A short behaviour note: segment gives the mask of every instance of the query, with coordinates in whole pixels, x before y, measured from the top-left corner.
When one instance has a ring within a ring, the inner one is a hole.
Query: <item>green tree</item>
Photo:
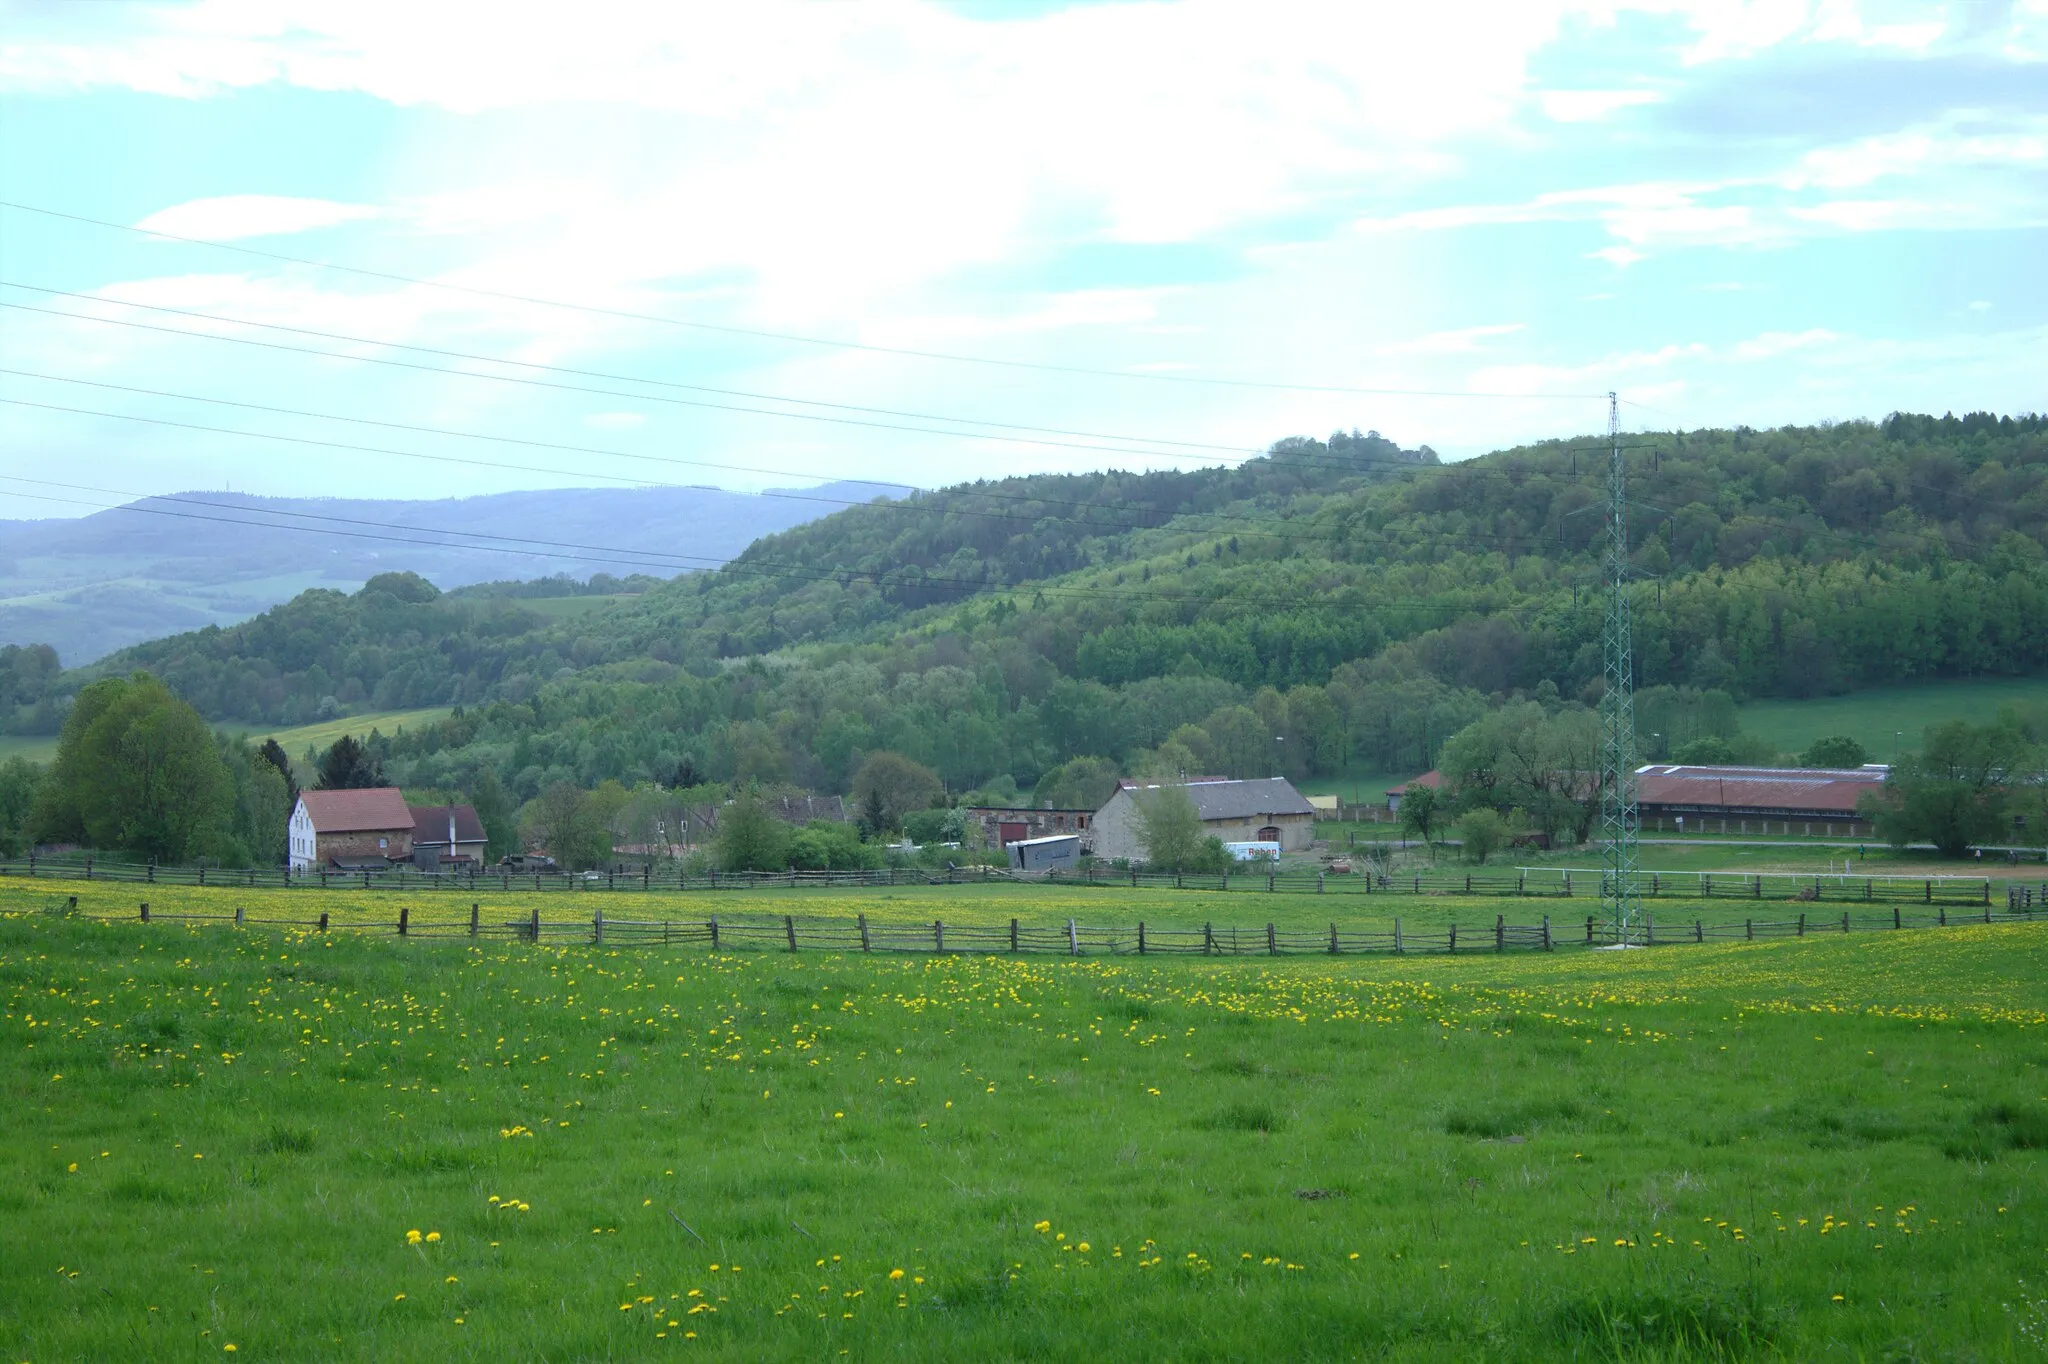
[[[1879,835],[1898,848],[1916,842],[1930,842],[1944,857],[1961,858],[1975,845],[1992,841],[2006,832],[2007,779],[2030,768],[2036,759],[2020,732],[2005,724],[1974,726],[1960,720],[1927,728],[1921,750],[1894,765],[1881,793],[1867,793],[1859,803],[1859,813],[1873,821]]]
[[[1867,751],[1861,743],[1852,737],[1836,735],[1816,739],[1801,754],[1798,760],[1800,766],[1810,768],[1834,768],[1839,769],[1856,768],[1869,761]]]
[[[39,765],[17,756],[0,763],[0,856],[17,857],[27,852],[31,844],[31,821],[43,773]]]
[[[319,759],[317,789],[327,790],[375,788],[386,785],[381,765],[370,756],[363,744],[351,735],[343,734]]]
[[[903,816],[911,810],[929,808],[945,789],[938,776],[929,768],[899,753],[882,751],[870,755],[857,772],[852,783],[853,793],[865,819],[874,818],[873,832],[892,831],[900,827]]]
[[[790,865],[791,832],[788,826],[771,814],[759,796],[749,791],[719,811],[719,826],[712,848],[713,859],[721,871],[783,871]]]
[[[285,783],[287,811],[296,804],[300,790],[290,758],[281,744],[273,736],[264,740],[258,752],[259,756],[276,768]]]
[[[1398,809],[1399,824],[1405,833],[1420,839],[1427,845],[1433,846],[1434,840],[1433,834],[1441,819],[1440,800],[1438,789],[1411,782],[1401,798]]]
[[[158,679],[139,672],[128,678],[108,678],[84,688],[64,725],[51,775],[41,791],[35,822],[43,838],[119,849],[165,862],[181,862],[200,855],[224,833],[232,816],[233,782],[211,732],[191,706],[171,695]]]
[[[286,860],[288,823],[294,798],[284,773],[261,750],[250,747],[245,741],[222,734],[217,736],[220,754],[231,780],[232,800],[226,824],[206,852],[228,866],[279,866]]]
[[[547,786],[522,812],[520,824],[523,840],[551,856],[566,870],[584,870],[609,864],[612,853],[610,838],[599,808],[588,794],[565,780]]]
[[[1468,811],[1460,817],[1456,825],[1466,859],[1483,865],[1505,840],[1507,827],[1500,815],[1492,808],[1480,807]]]
[[[1075,757],[1045,773],[1039,780],[1034,797],[1035,802],[1040,808],[1098,810],[1114,794],[1121,771],[1119,765],[1106,758],[1085,755]]]
[[[1145,862],[1152,867],[1175,871],[1190,870],[1201,857],[1205,829],[1196,805],[1184,786],[1162,786],[1141,794],[1136,801],[1138,832],[1145,849]]]
[[[486,764],[481,770],[470,796],[470,803],[476,811],[486,837],[485,859],[492,863],[519,850],[518,823],[516,811],[494,768]]]

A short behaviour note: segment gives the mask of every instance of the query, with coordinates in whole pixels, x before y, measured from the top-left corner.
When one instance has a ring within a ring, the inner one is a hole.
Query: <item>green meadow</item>
[[[1638,951],[1423,958],[1085,959],[750,953],[449,941],[105,920],[58,912],[49,886],[10,887],[0,905],[0,1077],[12,1120],[0,1128],[0,1343],[11,1360],[669,1358],[1638,1360],[2039,1358],[2048,1319],[2048,932],[2026,924]]]
[[[1891,762],[1898,751],[1916,750],[1925,727],[1957,719],[1978,725],[1992,722],[2001,707],[2012,704],[2048,705],[2048,678],[1981,678],[1868,688],[1840,696],[1797,700],[1773,698],[1749,702],[1738,709],[1742,732],[1761,737],[1786,752],[1797,753],[1818,738],[1843,734],[1861,742],[1873,762]]]

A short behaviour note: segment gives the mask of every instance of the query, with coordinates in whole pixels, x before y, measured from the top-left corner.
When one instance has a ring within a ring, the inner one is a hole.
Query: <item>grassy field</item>
[[[0,761],[19,756],[35,762],[47,764],[55,757],[58,740],[56,735],[41,736],[0,735]]]
[[[276,730],[251,729],[246,732],[252,742],[260,743],[266,738],[275,738],[294,759],[302,757],[309,748],[324,750],[345,735],[353,735],[360,739],[367,736],[373,728],[389,735],[402,727],[416,727],[445,718],[451,712],[451,707],[432,707],[419,709],[373,712]]]
[[[1766,739],[1783,751],[1797,753],[1820,736],[1847,735],[1860,741],[1875,761],[1892,761],[1896,746],[1914,750],[1925,727],[1957,718],[1978,724],[1992,721],[2001,706],[2017,702],[2048,703],[2048,678],[1947,680],[1920,685],[1873,688],[1842,696],[1800,700],[1760,700],[1739,707],[1741,730]]]
[[[2048,1328],[2048,932],[2024,925],[1662,951],[1415,960],[1144,961],[745,955],[318,937],[14,913],[0,919],[0,1086],[17,1119],[0,1128],[0,1344],[16,1359],[600,1358],[1221,1359],[2033,1359]]]
[[[565,619],[590,613],[610,605],[637,599],[637,594],[611,594],[561,597],[555,598],[524,598],[518,600],[518,606],[549,619]]]

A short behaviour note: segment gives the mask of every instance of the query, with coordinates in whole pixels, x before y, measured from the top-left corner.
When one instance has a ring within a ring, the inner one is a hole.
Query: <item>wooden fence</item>
[[[1550,899],[1599,899],[1606,882],[1594,869],[1529,869],[1492,873],[1441,870],[1390,876],[1291,869],[1272,871],[1243,868],[1218,874],[1151,872],[1102,867],[1042,874],[975,866],[946,869],[898,868],[861,871],[805,871],[692,875],[641,868],[575,874],[490,872],[429,873],[406,869],[361,873],[316,872],[296,875],[279,870],[231,870],[29,858],[0,862],[0,877],[295,890],[324,888],[400,892],[656,892],[689,893],[809,888],[869,888],[1006,883],[1305,894],[1478,896]],[[1993,881],[1985,877],[1916,877],[1795,874],[1645,872],[1639,873],[1638,890],[1645,900],[1740,899],[1766,901],[1988,906],[1993,900]]]
[[[1398,917],[1389,928],[1283,928],[1272,922],[1259,926],[1084,925],[1072,918],[1062,924],[914,922],[819,916],[744,914],[678,919],[615,918],[598,909],[588,918],[545,915],[537,906],[510,919],[485,916],[481,902],[472,903],[467,922],[414,922],[410,906],[399,906],[395,919],[377,920],[251,916],[241,907],[230,913],[166,913],[138,905],[139,922],[269,926],[316,932],[344,931],[423,939],[502,940],[643,947],[698,947],[713,951],[748,951],[1083,956],[1172,955],[1235,956],[1498,953],[1615,946],[1610,925],[1593,915],[1578,921],[1509,924],[1501,914],[1489,925],[1445,925],[1407,931]],[[1886,913],[1799,913],[1795,918],[1658,921],[1648,914],[1627,941],[1643,947],[2035,921],[2040,914],[2029,897],[2013,897],[2003,910],[1987,904],[1953,915],[1945,905],[1908,912],[1899,904]]]

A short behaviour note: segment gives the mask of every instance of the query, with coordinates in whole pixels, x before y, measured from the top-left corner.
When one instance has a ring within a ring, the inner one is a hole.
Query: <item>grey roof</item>
[[[1315,809],[1284,777],[1266,779],[1205,781],[1140,785],[1133,783],[1126,786],[1135,796],[1164,787],[1184,790],[1194,802],[1201,818],[1206,821],[1243,819],[1255,816],[1286,815],[1314,815]]]

